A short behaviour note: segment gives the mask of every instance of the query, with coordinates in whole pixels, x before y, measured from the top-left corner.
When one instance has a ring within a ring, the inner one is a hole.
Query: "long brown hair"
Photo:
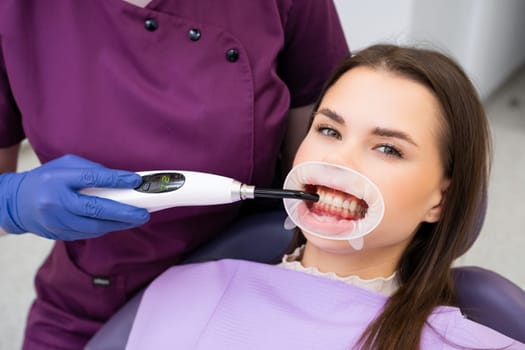
[[[351,69],[361,66],[386,71],[419,83],[432,92],[440,106],[444,131],[441,136],[441,157],[445,176],[451,180],[446,192],[441,219],[436,223],[424,223],[420,225],[413,239],[404,252],[398,264],[398,276],[401,286],[387,301],[381,314],[367,327],[358,344],[365,349],[384,350],[417,350],[420,345],[422,331],[431,312],[439,305],[454,305],[454,288],[451,270],[453,261],[468,250],[477,237],[482,225],[486,207],[488,178],[491,160],[491,139],[489,125],[477,92],[461,67],[448,57],[436,51],[418,48],[411,48],[388,45],[374,45],[346,59],[327,84],[314,110],[316,111],[324,94],[342,75]]]

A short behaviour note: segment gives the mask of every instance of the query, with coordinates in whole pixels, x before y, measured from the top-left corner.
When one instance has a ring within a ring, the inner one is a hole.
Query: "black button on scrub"
[[[145,20],[144,25],[146,29],[146,30],[150,31],[154,31],[157,29],[159,25],[157,20],[153,18],[149,18]]]
[[[235,62],[238,60],[239,56],[239,52],[235,49],[229,49],[226,53],[226,59],[230,62]]]
[[[201,35],[201,33],[199,29],[193,28],[189,30],[188,35],[189,39],[192,41],[197,41],[200,39]]]

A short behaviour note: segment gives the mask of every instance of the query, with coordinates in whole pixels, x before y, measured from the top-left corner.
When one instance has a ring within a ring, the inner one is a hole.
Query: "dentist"
[[[135,170],[180,169],[215,173],[261,186],[269,186],[278,170],[279,157],[286,165],[306,130],[311,107],[335,65],[349,53],[335,7],[331,0],[274,0],[240,1],[103,0],[75,1],[5,0],[0,3],[0,173],[0,226],[6,234],[31,233],[57,241],[38,272],[35,281],[37,296],[29,313],[23,349],[81,349],[106,320],[135,293],[198,246],[217,235],[239,215],[240,204],[210,207],[174,208],[150,215],[145,210],[76,193],[82,187],[133,188],[141,182]],[[15,173],[19,143],[24,139],[30,142],[43,166],[27,172]]]

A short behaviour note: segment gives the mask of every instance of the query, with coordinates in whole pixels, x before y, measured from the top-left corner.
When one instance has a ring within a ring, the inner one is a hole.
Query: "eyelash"
[[[374,149],[378,150],[378,149],[383,147],[384,151],[379,151],[387,157],[404,158],[404,153],[397,147],[391,144],[384,143],[376,146]],[[339,132],[331,127],[324,125],[319,125],[316,127],[316,131],[321,134],[328,137],[334,137],[338,140],[341,140],[342,138]]]
[[[389,150],[388,152],[383,152],[387,157],[404,158],[404,154],[403,153],[400,149],[393,145],[389,144],[379,144],[375,149],[381,148],[385,148]]]
[[[341,136],[339,132],[331,127],[324,125],[318,125],[316,128],[317,132],[318,132],[323,135],[329,137],[334,137],[339,140],[341,139]],[[329,134],[328,133],[328,132],[335,133],[331,135]]]

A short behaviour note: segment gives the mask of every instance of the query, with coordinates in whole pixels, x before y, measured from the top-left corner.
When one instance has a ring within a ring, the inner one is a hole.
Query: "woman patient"
[[[488,348],[525,349],[525,345],[463,317],[454,303],[454,289],[450,265],[470,247],[480,231],[485,202],[490,162],[490,135],[488,123],[475,89],[460,67],[447,57],[434,51],[377,44],[345,60],[328,84],[314,110],[309,131],[297,152],[291,176],[294,185],[319,194],[321,199],[315,203],[298,202],[286,206],[291,219],[298,227],[297,243],[279,266],[236,260],[227,260],[174,267],[162,274],[145,292],[128,341],[127,349],[394,349],[398,350]]]

